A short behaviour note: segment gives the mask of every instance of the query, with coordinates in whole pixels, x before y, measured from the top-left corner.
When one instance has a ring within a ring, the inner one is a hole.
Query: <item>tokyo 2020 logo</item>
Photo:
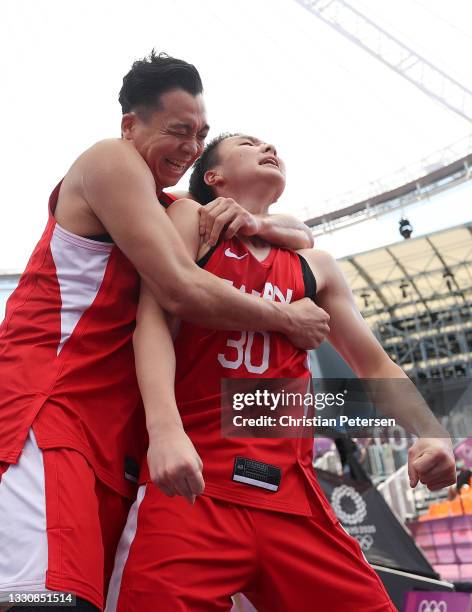
[[[367,509],[366,504],[361,495],[352,487],[345,485],[334,488],[331,497],[331,502],[333,509],[342,523],[349,525],[355,525],[362,522],[365,518],[367,514]],[[342,500],[347,499],[350,501],[349,505],[353,505],[353,511],[347,509],[345,504],[343,508]]]

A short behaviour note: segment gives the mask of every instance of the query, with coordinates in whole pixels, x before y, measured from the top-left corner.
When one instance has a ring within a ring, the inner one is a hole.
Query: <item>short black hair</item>
[[[153,49],[149,55],[144,58],[134,62],[131,69],[123,79],[123,84],[119,94],[119,101],[123,114],[134,111],[145,115],[149,111],[160,110],[160,96],[165,93],[177,89],[181,89],[194,96],[203,92],[203,85],[199,74],[195,66],[179,59],[174,58],[162,52],[158,53]]]
[[[238,133],[223,133],[210,141],[205,148],[203,153],[200,158],[195,161],[189,184],[189,190],[192,195],[199,203],[203,205],[208,203],[215,199],[216,195],[212,187],[206,184],[204,178],[205,173],[216,166],[219,162],[218,151],[218,147],[220,143],[228,138],[242,135]]]

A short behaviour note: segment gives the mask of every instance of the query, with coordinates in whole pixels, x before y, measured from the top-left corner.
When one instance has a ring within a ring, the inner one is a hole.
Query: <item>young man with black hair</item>
[[[121,138],[98,142],[77,159],[50,197],[48,223],[9,302],[0,332],[0,603],[12,605],[11,592],[62,590],[77,593],[81,607],[101,608],[115,549],[135,489],[136,471],[147,446],[144,418],[134,368],[132,341],[141,276],[163,308],[185,319],[220,329],[266,329],[288,334],[299,346],[316,346],[326,334],[328,315],[305,299],[294,305],[276,304],[244,295],[194,265],[163,207],[173,199],[162,191],[176,183],[202,152],[208,130],[200,77],[194,65],[154,52],[146,59],[135,62],[123,81],[120,97],[122,107]],[[297,225],[293,232],[303,245],[308,239]]]
[[[119,546],[106,611],[130,612],[153,608],[162,612],[206,612],[230,610],[232,593],[243,592],[260,612],[358,611],[375,612],[395,610],[379,579],[363,556],[358,543],[343,530],[320,489],[312,467],[313,440],[309,437],[261,438],[222,437],[221,430],[221,379],[297,379],[303,389],[310,377],[306,352],[293,346],[287,338],[265,332],[216,332],[182,321],[175,338],[176,363],[163,358],[170,353],[165,317],[148,290],[142,290],[134,342],[138,377],[149,425],[160,432],[158,451],[149,454],[138,495]],[[331,316],[329,340],[361,378],[407,379],[405,374],[387,356],[363,320],[336,262],[327,253],[307,249],[296,252],[274,247],[257,237],[243,235],[226,236],[213,248],[203,242],[199,234],[199,204],[182,199],[168,208],[168,213],[197,263],[242,291],[255,293],[268,299],[289,301],[310,294]],[[205,204],[216,196],[233,198],[252,214],[266,214],[270,205],[278,199],[285,186],[285,166],[272,145],[244,135],[225,135],[212,142],[196,164],[190,183],[192,194]],[[434,490],[454,482],[454,461],[449,438],[417,395],[417,400],[401,407],[395,396],[390,412],[421,437],[410,450],[409,471],[412,487],[420,480]],[[178,468],[180,452],[194,456],[201,469],[199,476]]]

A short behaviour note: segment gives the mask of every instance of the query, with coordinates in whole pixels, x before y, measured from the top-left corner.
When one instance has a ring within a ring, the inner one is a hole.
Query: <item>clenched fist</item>
[[[306,350],[318,348],[330,331],[329,324],[330,316],[325,310],[315,305],[311,299],[304,298],[300,300],[292,303],[287,306],[290,321],[287,330],[283,332],[288,338],[297,348]]]
[[[419,438],[411,447],[408,452],[408,471],[410,482],[410,486],[414,488],[419,482],[425,484],[432,492],[456,483],[456,476],[455,461],[451,441],[446,432],[445,437],[423,438]]]
[[[203,494],[204,486],[204,481],[202,473],[203,464],[193,444],[181,426],[167,430],[161,434],[151,436],[147,457],[151,480],[168,496],[181,495],[193,504],[197,495]]]

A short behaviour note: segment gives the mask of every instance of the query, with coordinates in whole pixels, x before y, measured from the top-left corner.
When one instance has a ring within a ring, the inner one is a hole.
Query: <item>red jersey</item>
[[[7,302],[5,318],[0,328],[0,461],[16,463],[32,426],[40,448],[67,447],[83,453],[102,482],[125,495],[132,495],[134,465],[139,464],[145,452],[147,441],[144,418],[135,372],[132,342],[140,285],[139,276],[133,266],[114,243],[87,239],[60,228],[53,217],[60,188],[60,183],[50,196],[48,224],[31,257],[16,289]]]
[[[263,332],[236,332],[214,331],[182,321],[175,342],[176,360],[176,399],[185,430],[203,461],[203,474],[205,481],[205,495],[250,506],[304,515],[311,515],[307,492],[314,489],[320,493],[312,465],[313,438],[223,438],[221,434],[221,378],[260,378],[311,379],[307,352],[295,348],[283,334]],[[293,251],[273,247],[266,259],[259,262],[237,237],[220,243],[199,262],[202,267],[230,283],[239,290],[261,296],[266,299],[289,303],[307,296],[314,297],[316,290],[316,282],[307,262]],[[233,481],[233,470],[237,456],[278,467],[282,474],[279,488],[276,492]]]

